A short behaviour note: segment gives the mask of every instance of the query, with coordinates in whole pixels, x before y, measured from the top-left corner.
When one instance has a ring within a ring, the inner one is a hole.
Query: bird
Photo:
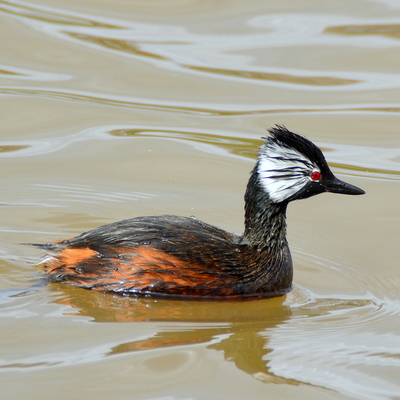
[[[325,192],[353,195],[365,194],[364,190],[340,180],[332,173],[321,150],[305,137],[290,131],[284,125],[276,125],[268,131],[269,135],[264,137],[255,166],[251,172],[244,197],[244,232],[239,236],[191,217],[168,215],[137,217],[103,225],[74,237],[47,244],[30,244],[45,251],[46,255],[41,263],[47,281],[127,296],[197,300],[238,300],[268,298],[285,295],[292,289],[293,265],[286,234],[286,209],[291,201],[307,198]]]

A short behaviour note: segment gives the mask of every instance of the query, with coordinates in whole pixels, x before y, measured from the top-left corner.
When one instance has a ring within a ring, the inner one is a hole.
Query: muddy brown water
[[[400,277],[399,266],[400,130],[400,4],[396,1],[309,2],[285,1],[144,1],[36,0],[27,2],[0,1],[0,93],[1,115],[0,148],[1,183],[0,204],[0,383],[2,399],[104,399],[372,399],[400,399]],[[294,289],[288,296],[262,301],[215,303],[123,298],[59,285],[40,285],[41,273],[35,265],[42,255],[37,249],[19,245],[24,242],[46,242],[68,237],[105,223],[141,215],[167,214],[190,215],[239,234],[243,226],[243,192],[265,129],[278,123],[310,138],[323,149],[333,170],[339,177],[365,189],[366,196],[355,197],[326,194],[291,204],[288,211],[288,233],[295,266]]]

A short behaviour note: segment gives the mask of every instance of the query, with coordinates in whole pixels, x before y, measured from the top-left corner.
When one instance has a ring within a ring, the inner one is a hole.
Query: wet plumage
[[[89,289],[114,292],[130,295],[163,296],[205,299],[230,299],[252,297],[271,297],[287,293],[291,289],[293,271],[290,253],[286,238],[286,207],[290,201],[328,191],[347,194],[363,194],[362,190],[338,180],[331,172],[320,150],[308,140],[287,130],[283,127],[278,126],[270,130],[270,135],[261,147],[259,157],[250,177],[245,196],[245,230],[243,235],[239,236],[192,218],[167,215],[163,216],[139,217],[105,225],[82,234],[76,237],[51,244],[35,245],[47,251],[48,256],[42,263],[49,280]]]

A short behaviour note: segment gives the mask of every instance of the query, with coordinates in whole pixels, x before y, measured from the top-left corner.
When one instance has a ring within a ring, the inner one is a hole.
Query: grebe
[[[291,289],[293,272],[291,257],[286,237],[286,208],[290,201],[307,198],[320,193],[327,192],[357,195],[365,193],[362,189],[339,180],[332,173],[320,149],[306,138],[278,125],[269,130],[269,135],[261,146],[257,162],[251,173],[245,194],[245,229],[243,235],[238,236],[190,217],[183,217],[171,215],[138,217],[104,225],[72,238],[48,244],[33,244],[49,253],[42,263],[49,280],[83,288],[128,295],[207,300],[236,299],[270,297],[284,295]]]

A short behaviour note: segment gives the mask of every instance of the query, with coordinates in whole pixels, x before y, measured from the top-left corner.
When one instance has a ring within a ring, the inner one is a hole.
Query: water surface
[[[400,399],[400,274],[399,269],[400,123],[400,5],[395,0],[338,2],[254,1],[142,1],[36,0],[27,2],[0,1],[0,94],[2,127],[0,134],[1,193],[0,198],[0,283],[1,323],[0,378],[2,398],[59,399],[244,399]],[[239,234],[243,228],[243,193],[265,129],[279,123],[310,138],[323,149],[333,170],[341,178],[365,189],[368,195],[359,197],[324,195],[291,204],[288,211],[289,239],[295,266],[294,289],[287,297],[250,302],[214,303],[126,298],[57,285],[43,285],[36,263],[42,255],[36,249],[19,245],[25,242],[46,242],[68,237],[109,222],[141,215],[167,214],[190,215]]]

